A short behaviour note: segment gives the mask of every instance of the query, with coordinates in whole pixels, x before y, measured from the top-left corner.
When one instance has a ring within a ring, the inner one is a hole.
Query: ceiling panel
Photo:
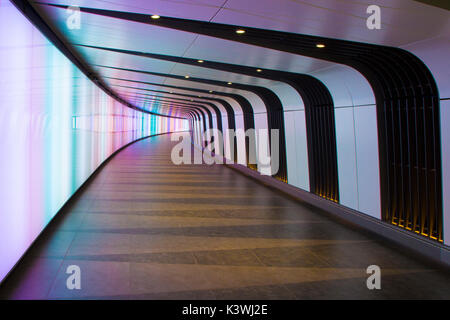
[[[208,60],[254,67],[259,68],[263,68],[274,69],[293,72],[304,73],[309,73],[333,65],[333,63],[326,61],[302,56],[246,44],[205,36],[199,36],[196,40],[194,45],[190,47],[184,56],[191,58]]]
[[[182,55],[198,35],[195,34],[168,29],[141,23],[127,21],[119,19],[81,12],[81,20],[80,29],[69,29],[66,23],[68,15],[65,9],[41,5],[37,6],[42,12],[50,23],[52,24],[62,33],[69,43],[74,44],[80,44],[97,46],[101,47],[126,48],[130,50],[143,51],[151,51],[157,48],[161,52],[172,55]]]
[[[228,0],[223,9],[214,17],[213,22],[246,26],[335,38],[355,41],[381,44],[393,46],[399,46],[429,38],[441,34],[448,34],[450,30],[450,20],[448,11],[432,6],[409,0],[365,0],[355,1],[333,0],[279,0],[275,1],[267,0]],[[365,11],[369,5],[378,5],[381,9],[381,30],[369,30],[366,26],[366,20],[369,15]]]
[[[172,72],[173,74],[182,75],[188,75],[192,77],[221,81],[227,82],[260,85],[265,86],[270,85],[273,81],[265,79],[247,76],[239,74],[221,71],[213,69],[192,66],[184,64],[178,63],[174,68]]]
[[[111,10],[143,13],[151,15],[154,14],[206,21],[210,20],[217,12],[226,1],[224,0],[138,0],[73,0],[69,1],[65,0],[52,0],[47,3],[66,5],[70,5],[75,6],[97,8]],[[41,1],[32,1],[35,3],[39,3]]]
[[[78,51],[89,64],[94,65],[100,65],[114,67],[118,67],[139,70],[146,70],[161,73],[170,73],[176,63],[166,61],[125,54],[85,47],[77,46]]]
[[[77,0],[73,1],[55,0],[50,3],[132,12],[206,21],[284,31],[350,40],[396,46],[400,46],[440,35],[450,35],[450,16],[446,10],[409,0],[363,0],[355,1],[333,0],[152,0],[112,0],[108,1],[92,0]],[[102,65],[178,75],[188,75],[201,78],[266,86],[274,85],[273,81],[231,73],[142,57],[73,45],[87,45],[177,56],[249,66],[264,69],[271,69],[312,74],[336,64],[330,62],[246,44],[140,23],[81,12],[81,30],[70,30],[66,24],[68,13],[63,9],[34,3],[44,19],[57,29],[76,53],[90,65]],[[130,79],[132,80],[185,86],[225,92],[242,92],[234,89],[133,72],[103,68],[92,67],[101,76]],[[382,8],[382,30],[369,30],[366,26],[366,7],[371,4],[377,4]],[[126,84],[122,81],[105,78],[105,82],[111,85],[127,85],[139,88],[153,87],[137,83]],[[138,90],[113,86],[114,91],[132,95]]]

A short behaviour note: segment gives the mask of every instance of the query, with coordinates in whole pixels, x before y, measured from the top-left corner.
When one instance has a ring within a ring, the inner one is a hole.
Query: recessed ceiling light
[[[185,76],[186,80],[187,79],[191,77],[188,75]]]
[[[209,89],[209,93],[212,93],[214,91],[210,90]]]
[[[325,46],[325,44],[320,43],[315,45],[317,46],[315,47],[320,48],[324,48]]]
[[[196,62],[201,63],[205,62],[203,61],[205,60],[199,60]]]
[[[233,83],[231,82],[226,83],[229,85],[230,85]]]
[[[262,69],[258,69],[255,71],[259,72],[262,72]]]
[[[160,16],[155,14],[151,16],[152,19],[156,19],[155,20],[160,18]]]
[[[242,29],[237,29],[236,32],[238,34],[244,34],[246,31]]]

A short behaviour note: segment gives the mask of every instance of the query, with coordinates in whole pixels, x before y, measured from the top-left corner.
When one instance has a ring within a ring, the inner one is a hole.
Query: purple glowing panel
[[[4,278],[56,213],[98,166],[115,151],[126,144],[142,137],[154,134],[188,129],[188,121],[155,116],[130,109],[111,98],[89,80],[56,48],[9,2],[0,1],[0,209],[0,282]]]

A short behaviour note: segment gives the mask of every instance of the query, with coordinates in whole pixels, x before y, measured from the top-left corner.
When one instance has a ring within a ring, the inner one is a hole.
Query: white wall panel
[[[347,106],[368,105],[375,104],[375,99],[372,88],[366,78],[356,70],[347,66],[341,65],[336,65],[311,74],[322,81],[328,88],[333,98],[334,106],[336,107]]]
[[[220,152],[221,155],[225,156],[225,146],[227,143],[225,134],[229,128],[228,123],[228,117],[226,112],[224,113],[222,113],[222,130],[221,135],[222,133],[223,144],[222,148],[223,148]]]
[[[294,120],[293,113],[295,112],[284,112],[285,128],[286,150],[287,169],[287,173],[288,183],[295,186],[299,185],[297,170],[297,159],[296,148],[297,146],[295,137],[296,133]]]
[[[356,70],[344,65],[336,65],[316,72],[313,74],[326,85],[332,96],[335,108],[336,140],[338,163],[338,170],[340,203],[344,205],[377,218],[381,219],[378,145],[378,139],[375,100],[373,90],[365,77]]]
[[[236,126],[236,132],[235,130],[237,145],[237,161],[239,164],[246,165],[246,151],[245,138],[245,134],[244,119],[242,114],[238,115],[237,114],[235,118]]]
[[[273,91],[279,98],[282,104],[284,111],[299,110],[304,110],[304,104],[302,99],[299,93],[291,86],[285,83],[279,82],[271,82],[271,85],[267,86],[267,88]]]
[[[213,130],[217,130],[218,129],[217,122],[217,116],[214,112],[212,116],[213,122]],[[218,150],[219,146],[219,142],[217,138],[214,138],[215,140],[213,144],[212,143],[209,149],[212,150],[213,147],[215,149],[213,150]],[[209,132],[209,139],[208,141],[211,141],[212,133],[213,132]],[[209,144],[211,142],[207,143]]]
[[[307,191],[310,191],[309,169],[308,164],[308,155],[307,138],[306,127],[305,110],[293,112],[293,115],[295,127],[296,152],[297,174],[297,184],[296,186]]]
[[[255,127],[256,139],[256,152],[257,162],[259,158],[259,154],[258,145],[259,145],[258,138],[260,131],[261,130],[266,129],[266,131],[268,127],[267,122],[267,113],[263,112],[265,113],[255,113],[254,116]],[[260,172],[261,167],[258,163],[258,169]]]
[[[221,114],[226,113],[226,109],[223,107],[222,103],[216,102],[218,101],[213,101],[209,100],[208,102],[214,104],[219,110]],[[218,98],[216,96],[210,95],[210,97],[214,98]],[[218,97],[221,98],[223,97]]]
[[[345,70],[340,67],[333,67],[313,73],[312,75],[322,81],[329,91],[332,96],[333,102],[335,107],[348,106],[353,106],[352,97],[349,90],[345,84],[344,78]]]
[[[227,97],[222,97],[220,98],[228,102],[231,106],[232,107],[235,114],[235,115],[242,114],[243,112],[241,107],[239,103],[234,99]]]
[[[262,129],[266,129],[268,128],[267,113],[265,112],[261,113],[256,113],[254,114],[254,118],[255,130]]]
[[[378,137],[377,126],[376,105],[370,106],[358,107],[354,108],[356,147],[357,174],[358,182],[358,197],[359,211],[381,220],[380,180],[379,169],[379,160]]]
[[[441,124],[441,143],[442,165],[442,177],[443,199],[443,225],[444,243],[450,246],[450,138],[450,100],[441,100],[440,110]]]
[[[348,207],[358,210],[358,190],[356,150],[355,141],[355,133],[354,122],[353,107],[349,107],[345,108],[336,108],[335,111],[336,135],[336,139],[338,170],[339,194],[340,203]]]
[[[450,36],[442,36],[431,39],[418,42],[402,47],[414,54],[425,63],[432,73],[438,86],[440,98],[450,98],[450,63],[448,62],[449,58],[449,50]]]

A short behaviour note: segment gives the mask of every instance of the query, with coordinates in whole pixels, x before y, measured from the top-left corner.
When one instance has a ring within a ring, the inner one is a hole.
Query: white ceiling
[[[409,0],[361,0],[357,1],[333,0],[210,0],[111,0],[107,1],[97,0],[55,0],[50,3],[132,12],[206,21],[284,31],[393,46],[402,46],[441,35],[450,36],[450,15],[446,10]],[[81,30],[69,30],[66,25],[67,13],[64,9],[35,4],[35,6],[50,25],[62,35],[67,43],[97,46],[224,62],[261,68],[274,69],[310,74],[329,67],[334,63],[278,51],[197,34],[85,13],[81,13]],[[267,86],[273,85],[273,81],[193,66],[90,48],[76,46],[72,49],[90,65],[98,64],[116,67],[226,81]],[[93,68],[101,75],[135,80],[169,84],[180,83],[180,80],[104,68]],[[371,4],[375,4],[381,7],[382,30],[370,30],[366,28],[366,7]],[[237,92],[242,91],[182,81],[183,85],[220,91]],[[169,91],[169,88],[158,88],[136,83],[121,84],[121,85]],[[137,90],[121,88],[120,92],[132,97]],[[105,79],[108,84],[117,84],[121,81]]]

